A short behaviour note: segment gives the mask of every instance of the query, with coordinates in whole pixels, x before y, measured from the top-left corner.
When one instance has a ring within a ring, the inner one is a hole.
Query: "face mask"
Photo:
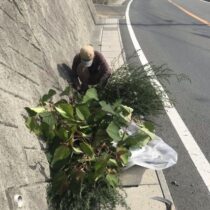
[[[86,67],[90,67],[92,65],[93,61],[94,60],[87,61],[81,60],[81,63]]]

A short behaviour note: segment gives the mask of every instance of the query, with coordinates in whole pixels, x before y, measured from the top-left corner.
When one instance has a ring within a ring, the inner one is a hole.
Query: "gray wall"
[[[100,4],[106,4],[115,3],[120,0],[93,0],[93,3]]]
[[[13,198],[15,194],[19,194],[23,196],[24,206],[20,209],[31,210],[43,210],[47,209],[45,186],[47,177],[49,177],[49,173],[48,164],[39,142],[35,136],[28,131],[24,124],[24,106],[35,106],[40,96],[47,92],[50,87],[59,90],[65,87],[66,83],[63,72],[58,70],[58,64],[66,63],[70,65],[74,54],[77,52],[82,44],[89,42],[94,26],[94,22],[92,18],[94,14],[94,9],[91,0],[1,0],[0,3],[0,210],[17,209],[16,205]]]

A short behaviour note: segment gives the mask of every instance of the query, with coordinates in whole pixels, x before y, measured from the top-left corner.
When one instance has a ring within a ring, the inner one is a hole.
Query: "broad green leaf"
[[[30,118],[31,117],[36,116],[37,113],[34,111],[30,109],[32,108],[26,107],[25,108],[25,109],[27,112]]]
[[[64,104],[60,104],[54,108],[57,110],[58,114],[59,113],[65,118],[72,118],[73,116],[73,108],[71,104],[70,104],[62,103]]]
[[[153,123],[151,122],[146,121],[146,122],[143,123],[146,128],[151,132],[154,132],[155,131],[155,127]]]
[[[31,110],[39,114],[45,112],[46,112],[46,111],[45,107],[37,107],[33,108],[30,108]]]
[[[128,161],[129,158],[131,154],[129,150],[124,147],[117,147],[117,155],[120,159],[121,161],[124,166],[127,165]]]
[[[79,154],[83,153],[82,150],[78,149],[80,148],[72,147],[73,151],[77,154]]]
[[[112,106],[114,110],[121,106],[122,102],[122,100],[121,99],[117,99]]]
[[[36,119],[32,117],[28,117],[25,122],[26,126],[30,129],[30,131],[34,132],[35,134],[39,136],[42,135],[42,130],[40,126],[36,120]]]
[[[102,176],[104,173],[107,167],[110,156],[106,154],[105,155],[101,157],[96,160],[94,168],[95,168],[95,177],[97,180],[97,178]]]
[[[43,122],[49,125],[50,128],[54,129],[56,122],[56,120],[52,112],[42,112],[44,113],[40,113],[40,117],[42,118],[42,122]]]
[[[70,153],[71,154],[70,150],[67,146],[63,145],[62,145],[58,147],[55,151],[51,165],[53,166],[56,162],[63,160],[64,160],[69,157]]]
[[[68,133],[66,129],[62,127],[60,128],[56,131],[56,135],[63,141],[68,140]]]
[[[113,166],[118,167],[118,164],[116,160],[111,158],[110,160],[109,158],[108,164],[109,166]]]
[[[79,126],[79,130],[76,132],[78,132],[84,137],[90,137],[92,134],[92,128],[88,125],[84,126]]]
[[[60,92],[60,96],[69,96],[71,89],[70,85],[69,87],[68,85],[61,94]]]
[[[126,116],[121,113],[119,115],[118,113],[118,118],[119,122],[120,122],[125,125],[126,125],[131,121],[131,117],[130,116]]]
[[[95,176],[97,177],[104,173],[105,170],[107,166],[107,161],[102,160],[98,160],[95,165]]]
[[[100,101],[100,103],[99,103],[101,106],[103,111],[113,114],[115,114],[115,113],[111,105],[106,103],[105,101]]]
[[[111,186],[113,187],[117,187],[119,183],[119,180],[117,176],[113,174],[107,174],[106,179]]]
[[[92,147],[90,147],[92,146],[88,144],[83,142],[84,143],[80,143],[80,147],[83,152],[90,157],[93,157],[94,156],[94,152]]]
[[[98,101],[99,99],[98,100],[98,95],[96,89],[95,88],[91,88],[87,90],[86,93],[83,98],[83,103],[85,103],[91,100],[95,100]]]
[[[94,120],[95,122],[99,122],[104,119],[105,115],[106,117],[106,112],[102,110],[95,112]]]
[[[96,138],[98,142],[101,142],[101,140],[104,140],[110,137],[108,136],[107,132],[103,129],[100,128],[96,131],[95,136],[95,140]]]
[[[44,95],[41,99],[41,102],[45,102],[52,98],[52,95],[53,97],[56,93],[56,91],[52,89],[50,89],[48,93]]]
[[[119,126],[118,126],[113,122],[111,122],[107,128],[106,131],[111,138],[115,141],[117,141],[121,140],[121,138],[119,132],[120,129]]]
[[[130,154],[129,153],[125,153],[121,155],[120,154],[120,158],[125,166],[126,165],[128,164],[128,159],[130,156]]]
[[[78,170],[73,171],[72,175],[71,173],[70,185],[69,187],[74,194],[80,194],[82,189],[82,184],[85,176],[85,172],[82,169]]]
[[[55,127],[54,124],[52,124],[50,125],[44,122],[42,122],[40,126],[42,130],[44,138],[47,142],[49,140],[53,140],[53,139],[55,136],[55,129],[54,131]]]
[[[60,195],[62,195],[68,188],[69,184],[67,175],[61,170],[57,173],[56,174],[56,175],[52,177],[52,190]]]
[[[105,155],[97,159],[95,165],[95,170],[97,171],[101,169],[102,168],[106,168],[108,162],[110,158],[111,157],[107,154],[105,154]]]
[[[69,134],[69,138],[73,138],[74,135],[77,130],[77,125],[73,125],[71,124],[73,123],[69,124],[69,130],[68,128]]]
[[[124,143],[126,147],[142,147],[146,145],[151,139],[149,135],[143,132],[140,132],[136,133],[133,135],[127,137],[123,142]]]
[[[120,154],[120,158],[123,164],[126,166],[128,162],[129,156],[130,156],[129,153],[125,153],[121,155]]]
[[[87,120],[90,115],[90,112],[88,106],[85,104],[79,104],[81,105],[77,105],[76,109],[76,113],[79,119],[82,120]]]
[[[121,112],[119,112],[119,116],[121,119],[119,120],[123,123],[129,123],[131,120],[133,109],[127,106],[122,105],[120,106],[121,108]]]
[[[121,105],[123,111],[125,116],[131,115],[133,111],[134,110],[130,107],[123,105]]]
[[[152,139],[156,136],[155,135],[153,132],[153,131],[148,130],[153,128],[151,126],[151,124],[149,127],[148,123],[145,127],[145,123],[144,125],[140,125],[140,130],[142,131],[146,134]],[[149,128],[146,127],[147,125],[148,127]]]
[[[58,101],[53,105],[57,107],[60,105],[58,104],[67,104],[69,102],[67,100],[63,99],[62,99]]]

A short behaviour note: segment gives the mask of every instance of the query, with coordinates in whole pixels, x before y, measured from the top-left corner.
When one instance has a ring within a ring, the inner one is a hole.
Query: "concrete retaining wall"
[[[112,4],[112,3],[117,3],[119,0],[93,0],[93,3],[96,3],[96,4]],[[121,0],[120,0],[121,1]]]
[[[0,5],[0,210],[9,210],[17,209],[17,205],[14,201],[14,194],[21,194],[24,204],[20,209],[29,210],[43,210],[48,209],[46,201],[46,191],[45,193],[46,181],[49,176],[49,171],[48,164],[40,143],[34,135],[29,133],[24,124],[24,106],[35,106],[40,96],[47,92],[49,88],[60,90],[66,86],[65,75],[59,65],[65,63],[70,65],[74,54],[77,52],[82,44],[89,42],[94,26],[94,19],[93,21],[94,9],[91,0],[20,0],[1,0]]]

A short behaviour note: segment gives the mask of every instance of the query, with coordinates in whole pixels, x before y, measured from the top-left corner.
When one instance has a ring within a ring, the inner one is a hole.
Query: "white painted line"
[[[196,142],[194,138],[181,118],[175,107],[170,106],[169,103],[164,103],[164,108],[167,114],[179,136],[194,164],[197,169],[207,188],[210,193],[210,165],[208,161],[205,157],[200,148]],[[152,69],[150,65],[137,39],[133,29],[131,23],[129,15],[130,7],[133,0],[130,0],[130,1],[127,6],[126,13],[126,22],[129,33],[133,43],[135,49],[139,57],[140,61],[142,65],[146,65],[148,66],[144,69],[147,73],[151,74],[151,70],[148,73],[148,69]],[[164,98],[169,99],[169,98],[160,82],[156,79],[151,79],[151,84],[155,87],[157,92],[161,91],[164,95]],[[155,72],[152,72],[153,76]]]

